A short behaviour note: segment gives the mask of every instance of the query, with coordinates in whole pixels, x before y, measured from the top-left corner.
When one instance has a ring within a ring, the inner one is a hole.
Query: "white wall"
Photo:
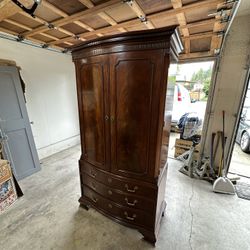
[[[26,84],[26,91],[27,107],[30,120],[34,122],[32,129],[36,145],[40,159],[73,145],[77,144],[79,140],[78,112],[76,90],[75,75],[74,66],[71,59],[71,56],[34,47],[16,42],[0,39],[0,59],[4,59],[13,60],[22,68],[21,73],[23,79]]]
[[[220,60],[218,71],[216,72],[217,78],[215,84],[214,94],[210,112],[208,115],[209,119],[207,125],[205,141],[205,155],[209,155],[210,150],[211,138],[212,133],[222,129],[222,110],[226,111],[225,136],[227,137],[226,150],[225,155],[228,156],[230,143],[232,142],[237,119],[246,77],[247,71],[249,67],[250,49],[250,35],[249,31],[250,15],[245,15],[236,17],[232,25],[223,50],[221,62]],[[216,164],[219,165],[219,158],[217,158]]]

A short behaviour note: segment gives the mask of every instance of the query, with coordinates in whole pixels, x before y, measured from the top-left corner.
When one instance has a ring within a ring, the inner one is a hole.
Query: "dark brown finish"
[[[144,32],[132,32],[126,34],[92,41],[73,48],[73,57],[76,67],[82,153],[79,163],[82,195],[79,201],[85,208],[93,207],[102,213],[120,223],[138,229],[148,241],[155,243],[159,231],[161,219],[165,209],[166,204],[164,200],[167,172],[167,152],[169,140],[170,120],[169,112],[171,108],[173,92],[167,90],[167,73],[171,54],[175,59],[182,48],[174,26],[170,29],[161,29]],[[165,100],[167,96],[167,100],[165,108]]]

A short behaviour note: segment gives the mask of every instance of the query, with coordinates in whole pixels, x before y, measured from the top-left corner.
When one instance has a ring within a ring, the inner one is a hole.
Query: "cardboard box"
[[[174,157],[176,158],[181,155],[187,151],[192,147],[193,143],[194,142],[186,140],[180,139],[176,139],[175,146],[175,152]],[[199,144],[195,146],[195,148],[193,156],[193,160],[198,160],[199,156],[200,146],[200,144]]]

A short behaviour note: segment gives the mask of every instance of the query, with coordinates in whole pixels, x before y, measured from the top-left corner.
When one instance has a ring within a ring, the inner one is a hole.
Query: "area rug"
[[[239,198],[250,200],[250,183],[241,182],[237,182],[237,185],[235,186],[236,190],[236,192]]]

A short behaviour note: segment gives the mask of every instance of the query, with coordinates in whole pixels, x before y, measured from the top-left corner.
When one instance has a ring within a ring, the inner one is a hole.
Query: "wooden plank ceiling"
[[[18,36],[20,41],[24,38],[43,45],[63,50],[73,45],[99,37],[136,30],[151,29],[174,25],[178,25],[184,47],[184,50],[180,57],[181,60],[188,60],[192,59],[213,57],[217,54],[220,48],[227,21],[229,20],[233,4],[224,0],[112,0],[108,1],[94,0],[43,0],[36,10],[33,17],[25,12],[10,0],[0,0],[0,32]],[[33,4],[33,0],[19,0],[24,6],[29,7]]]

